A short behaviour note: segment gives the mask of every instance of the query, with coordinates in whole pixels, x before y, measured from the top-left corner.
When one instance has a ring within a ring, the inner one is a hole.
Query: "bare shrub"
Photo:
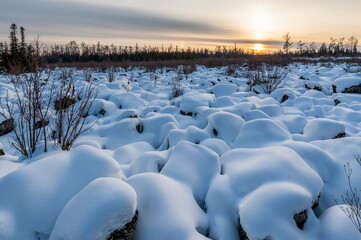
[[[226,75],[229,76],[234,76],[235,74],[235,73],[239,67],[240,66],[238,66],[234,64],[229,64],[231,65],[227,65],[226,70]]]
[[[109,67],[106,71],[109,83],[110,82],[114,82],[115,80],[115,74],[116,72],[114,67]]]
[[[61,101],[61,99],[75,99],[78,101],[68,106],[61,108],[56,111],[55,124],[55,129],[53,133],[53,138],[57,139],[57,144],[61,146],[62,150],[70,150],[73,144],[78,137],[84,132],[92,127],[95,123],[90,124],[86,124],[86,117],[97,95],[94,83],[91,82],[84,86],[78,87],[75,85],[74,81],[63,81],[62,85],[59,89],[56,96],[56,101]]]
[[[186,79],[187,81],[189,77],[189,73],[190,74],[196,71],[197,69],[196,65],[194,64],[189,65],[183,66],[183,74],[185,75]]]
[[[179,97],[179,96],[183,95],[184,90],[181,83],[182,76],[177,72],[177,73],[172,79],[172,94],[173,98]]]
[[[339,204],[337,199],[335,197],[334,200],[336,203],[344,213],[351,221],[356,228],[361,234],[361,202],[359,192],[361,193],[361,189],[357,189],[357,188],[353,186],[351,182],[352,170],[350,166],[348,161],[344,166],[345,174],[347,178],[348,184],[348,190],[343,194],[341,196],[342,201],[344,205]],[[361,167],[361,159],[360,155],[356,155],[355,158],[356,160],[359,164]]]
[[[84,79],[86,82],[90,82],[91,80],[93,70],[90,68],[85,68],[84,70],[83,68],[83,73]]]
[[[64,81],[65,80],[72,78],[73,74],[75,73],[75,69],[73,68],[62,68],[60,69],[61,77]]]
[[[155,73],[151,72],[150,75],[150,81],[152,81],[154,86],[155,87],[156,87],[157,79],[157,75]]]
[[[44,141],[44,151],[47,152],[47,135],[46,126],[48,125],[50,116],[49,111],[53,96],[53,85],[46,80],[41,80],[42,72],[41,70],[37,70],[36,72],[17,76],[12,76],[9,80],[13,86],[15,91],[15,98],[11,99],[8,92],[5,98],[5,102],[1,102],[2,111],[0,114],[7,119],[14,119],[15,121],[14,136],[11,145],[13,147],[26,157],[32,157],[32,155],[35,151],[38,143],[41,138],[41,134]]]
[[[251,90],[254,91],[258,91],[254,88],[257,86],[260,87],[263,91],[264,93],[269,94],[270,94],[275,90],[280,87],[281,84],[284,79],[287,75],[286,71],[277,67],[273,67],[269,66],[267,67],[263,66],[258,68],[254,71],[250,71],[247,75],[248,75],[248,86],[249,84]]]

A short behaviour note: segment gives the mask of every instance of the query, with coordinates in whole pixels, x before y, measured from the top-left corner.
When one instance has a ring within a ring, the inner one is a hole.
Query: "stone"
[[[299,213],[294,215],[294,217],[293,217],[295,221],[298,228],[302,230],[303,230],[304,225],[307,219],[307,215],[306,211],[306,210]]]
[[[134,216],[130,222],[120,229],[113,231],[107,238],[107,240],[131,240],[135,232],[138,219],[138,211],[136,211]]]
[[[9,133],[14,130],[14,119],[11,118],[6,120],[1,123],[0,124],[0,136],[2,136],[8,133]]]
[[[61,98],[63,99],[58,99],[54,101],[54,107],[56,111],[62,110],[66,109],[75,103],[75,99],[70,97],[65,96],[65,97]]]

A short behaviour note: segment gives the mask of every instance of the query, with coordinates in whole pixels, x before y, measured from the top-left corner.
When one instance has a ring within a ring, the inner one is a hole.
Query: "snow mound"
[[[238,239],[238,231],[240,223],[246,232],[249,231],[252,236],[268,234],[258,230],[263,226],[264,221],[268,221],[268,227],[264,229],[269,234],[288,233],[283,237],[293,238],[293,230],[296,231],[295,236],[299,236],[297,228],[293,219],[293,215],[310,208],[316,200],[323,186],[323,182],[319,175],[314,170],[309,167],[297,153],[290,149],[285,147],[266,147],[268,148],[250,149],[237,149],[231,150],[221,156],[222,174],[214,179],[209,190],[206,198],[207,212],[212,223],[210,230],[210,234],[211,238],[220,239]],[[276,224],[282,222],[282,227],[277,227],[271,224]],[[235,208],[239,208],[239,215],[234,212]],[[274,218],[279,220],[275,221],[269,221]],[[264,209],[264,211],[259,212],[258,209]],[[265,236],[259,238],[263,240]]]
[[[175,146],[169,159],[160,173],[183,183],[191,187],[196,201],[201,205],[203,205],[205,197],[208,191],[209,186],[214,177],[220,172],[219,156],[214,152],[202,146],[183,141]]]
[[[163,239],[186,240],[197,239],[209,239],[205,237],[208,226],[206,215],[197,204],[192,195],[192,190],[182,183],[161,174],[149,173],[145,173],[136,175],[128,179],[127,183],[133,187],[137,194],[137,206],[139,213],[139,217],[135,235],[135,239],[142,239],[146,240]]]
[[[295,239],[299,239],[299,240],[307,238],[307,234],[302,232],[297,226],[293,218],[294,215],[303,211],[306,209],[311,209],[313,198],[309,191],[297,184],[288,182],[275,182],[273,183],[267,183],[261,186],[242,200],[239,205],[240,224],[247,235],[249,239],[264,239],[269,238],[281,240]],[[307,211],[308,215],[309,219],[313,213],[312,211]],[[255,214],[255,209],[262,214]],[[271,216],[272,221],[269,220]]]
[[[99,115],[109,115],[109,114],[114,112],[117,108],[115,104],[112,102],[107,101],[102,99],[95,99],[88,113],[90,115],[98,116]]]
[[[214,100],[214,96],[211,94],[197,94],[192,92],[188,92],[181,97],[180,102],[180,107],[179,105],[180,110],[184,112],[186,114],[192,113],[196,113],[196,109],[199,107],[206,106],[210,106],[210,105]]]
[[[245,121],[244,119],[234,114],[226,112],[219,112],[209,115],[208,117],[208,124],[205,129],[205,131],[209,133],[210,135],[218,138],[223,140],[224,141],[228,144],[232,144],[238,136]]]
[[[285,130],[272,120],[268,119],[255,119],[257,120],[252,120],[245,123],[238,136],[234,144],[234,148],[251,148],[264,147],[278,144],[281,142],[292,139],[290,133]]]
[[[137,96],[133,93],[129,92],[124,92],[126,93],[119,93],[111,95],[111,96],[109,99],[109,101],[113,102],[118,108],[127,109],[135,109],[146,105],[146,101]]]
[[[333,83],[336,88],[336,91],[339,93],[343,92],[347,89],[351,87],[360,85],[361,83],[361,78],[359,77],[340,77],[335,80],[334,83]]]
[[[225,96],[229,96],[236,92],[238,88],[238,86],[234,84],[230,84],[222,83],[223,84],[218,84],[213,87],[210,89],[211,93],[213,93],[217,98],[220,97]]]
[[[303,133],[304,133],[304,137],[310,141],[316,140],[320,140],[331,139],[340,137],[345,136],[345,126],[342,124],[336,121],[328,119],[313,119],[308,122],[305,127]]]
[[[110,178],[98,178],[89,184],[68,202],[59,215],[49,240],[65,239],[72,240],[82,239],[95,240],[101,240],[105,239],[114,231],[123,228],[127,223],[131,222],[136,210],[136,193],[129,185],[120,179]]]
[[[81,146],[74,149],[70,152],[62,152],[45,158],[25,166],[11,173],[0,179],[0,215],[5,212],[11,220],[11,228],[5,228],[10,224],[2,221],[10,221],[0,217],[0,239],[37,239],[37,235],[41,234],[50,235],[59,214],[64,207],[69,201],[73,197],[87,185],[94,180],[101,177],[113,177],[124,178],[116,161],[110,157],[101,153],[101,151],[88,146]]]
[[[169,147],[173,147],[179,142],[184,140],[187,141],[198,144],[202,141],[210,137],[210,135],[204,131],[194,126],[190,126],[185,129],[186,130],[175,129],[171,130],[168,137],[169,143]]]

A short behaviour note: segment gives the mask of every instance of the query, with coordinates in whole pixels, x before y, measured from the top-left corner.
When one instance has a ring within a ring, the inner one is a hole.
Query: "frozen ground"
[[[287,67],[288,74],[280,88],[270,95],[250,93],[248,83],[240,71],[236,77],[225,76],[225,68],[201,68],[180,80],[185,94],[174,99],[171,94],[172,80],[177,74],[173,71],[164,69],[151,73],[138,69],[127,71],[119,68],[114,82],[109,83],[105,73],[93,73],[93,78],[97,83],[99,94],[87,118],[90,123],[99,116],[97,123],[77,140],[72,150],[66,153],[51,145],[48,153],[37,151],[32,159],[24,159],[10,147],[8,140],[12,133],[0,137],[5,155],[0,157],[0,239],[6,240],[31,239],[105,239],[110,233],[131,221],[137,209],[139,215],[134,239],[217,239],[221,240],[243,239],[245,232],[249,239],[298,240],[334,239],[353,240],[361,239],[361,235],[335,203],[348,187],[343,165],[349,162],[353,170],[352,183],[361,190],[361,168],[354,159],[354,154],[361,154],[361,94],[340,93],[351,86],[361,84],[361,77],[343,65],[306,65],[294,64]],[[0,84],[1,97],[14,90],[3,75]],[[301,214],[307,218],[302,227],[296,225],[295,218]],[[82,84],[82,71],[74,73],[74,78]],[[338,93],[333,93],[333,84]]]

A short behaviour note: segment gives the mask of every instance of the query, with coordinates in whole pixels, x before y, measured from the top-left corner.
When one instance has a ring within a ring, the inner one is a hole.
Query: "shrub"
[[[73,144],[78,137],[85,131],[91,128],[95,123],[90,124],[86,124],[86,117],[97,95],[93,81],[89,83],[83,87],[76,87],[74,81],[63,81],[61,86],[58,91],[56,97],[56,101],[59,102],[63,101],[63,99],[74,99],[78,101],[69,105],[65,105],[61,108],[57,109],[56,113],[55,122],[55,129],[53,132],[53,138],[57,139],[57,144],[61,146],[62,150],[70,150]]]
[[[44,146],[44,151],[47,152],[47,135],[46,126],[48,125],[50,116],[49,111],[50,105],[53,98],[53,85],[48,83],[48,79],[41,79],[42,72],[39,68],[36,72],[17,76],[13,76],[9,79],[15,90],[15,98],[11,100],[8,92],[5,98],[5,102],[1,102],[2,110],[0,114],[7,119],[14,119],[15,121],[14,136],[11,145],[13,147],[26,157],[32,157],[32,155],[35,151],[42,134],[45,145]]]
[[[85,68],[84,70],[83,68],[83,73],[84,79],[86,82],[90,82],[91,81],[92,73],[93,70],[90,68]]]
[[[109,83],[110,82],[114,82],[115,80],[115,72],[116,72],[114,68],[115,67],[111,67],[106,70],[106,71]]]
[[[172,94],[173,98],[179,97],[179,96],[183,95],[184,90],[183,89],[182,85],[180,81],[181,81],[182,77],[178,72],[173,78],[172,81]]]
[[[337,199],[335,197],[334,200],[336,203],[344,213],[351,221],[356,228],[361,234],[361,202],[359,193],[361,193],[361,189],[358,189],[352,185],[351,181],[352,171],[352,170],[348,161],[344,166],[345,174],[347,178],[348,184],[348,190],[343,194],[342,194],[341,198],[344,205],[339,204]],[[355,158],[356,160],[359,164],[361,167],[361,156],[356,154]]]
[[[270,94],[275,90],[279,88],[282,82],[287,75],[286,71],[277,67],[273,67],[269,66],[267,67],[263,66],[258,68],[254,71],[251,71],[247,74],[248,78],[248,83],[247,83],[252,91],[258,92],[255,88],[257,85],[265,94]]]

